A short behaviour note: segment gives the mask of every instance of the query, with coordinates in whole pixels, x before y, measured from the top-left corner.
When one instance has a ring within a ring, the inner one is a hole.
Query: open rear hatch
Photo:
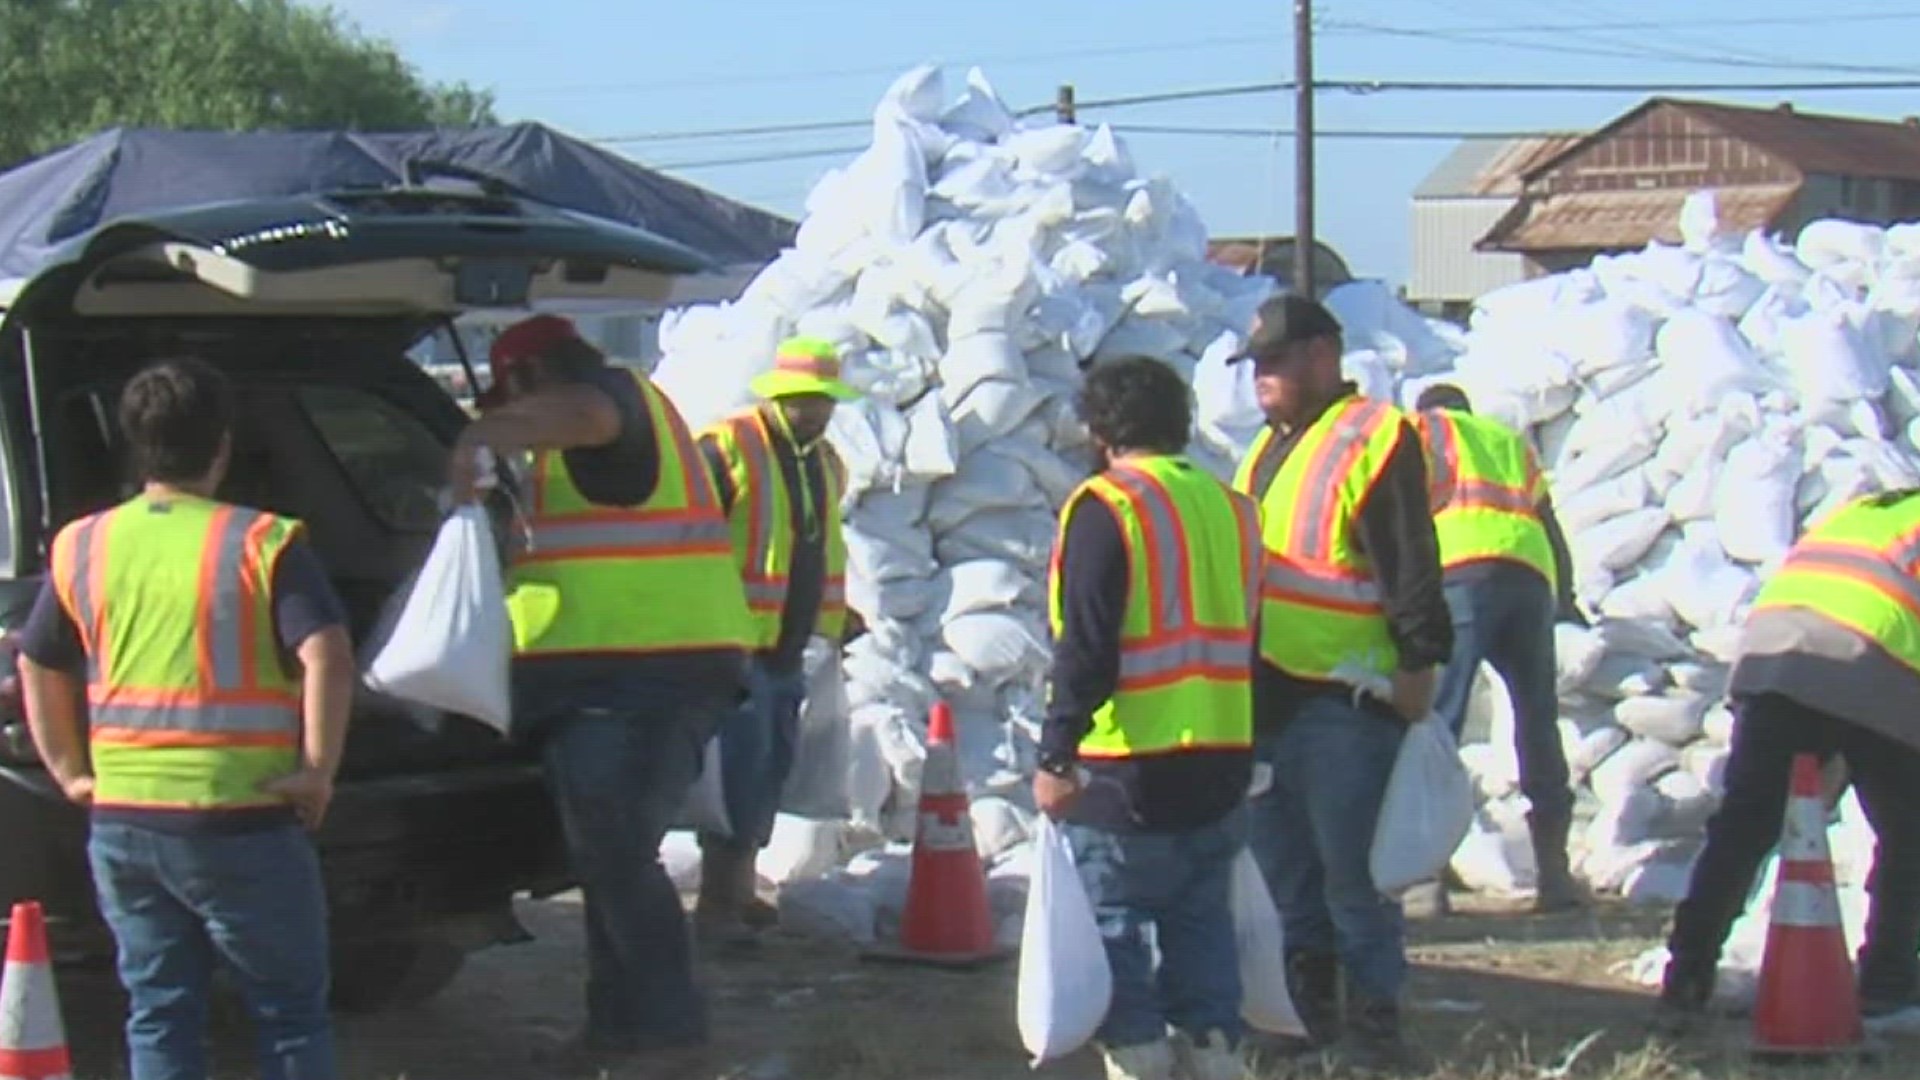
[[[406,353],[420,338],[465,311],[496,308],[632,306],[664,299],[676,276],[710,268],[704,257],[649,233],[510,197],[403,189],[210,206],[116,223],[79,240],[19,291],[0,326],[0,416],[4,421],[14,535],[12,584],[0,587],[0,611],[16,622],[25,612],[54,530],[130,494],[112,410],[120,384],[151,359],[187,353],[207,358],[234,377],[241,400],[233,469],[221,497],[301,517],[349,607],[357,638],[363,639],[388,597],[423,556],[436,530],[445,450],[466,420],[465,414]],[[349,775],[388,775],[497,761],[514,753],[489,732],[462,718],[422,718],[385,701],[361,701],[344,771]]]

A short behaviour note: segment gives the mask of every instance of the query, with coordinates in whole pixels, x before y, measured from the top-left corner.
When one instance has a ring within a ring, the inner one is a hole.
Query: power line
[[[1316,91],[1368,95],[1384,93],[1515,93],[1688,94],[1746,92],[1801,93],[1920,90],[1920,78],[1840,81],[1670,82],[1556,82],[1408,80],[1315,80]],[[589,140],[604,144],[625,144],[849,130],[869,127],[869,119],[851,119],[602,136]],[[1079,110],[1108,109],[1287,92],[1296,88],[1292,80],[1141,94],[1076,102]],[[1022,117],[1047,112],[1054,107],[1050,104],[1021,110]]]
[[[1765,26],[1805,26],[1809,20],[1803,16],[1743,18],[1734,23],[1724,19],[1693,19],[1614,21],[1608,22],[1514,23],[1445,26],[1441,27],[1399,27],[1403,31],[1482,33],[1553,33],[1595,31],[1661,30],[1693,28],[1710,28],[1730,31]],[[1920,21],[1920,11],[1857,13],[1850,15],[1823,15],[1818,19],[1821,26],[1903,21]],[[1319,32],[1329,35],[1350,33],[1356,28],[1372,24],[1341,20],[1327,20]]]

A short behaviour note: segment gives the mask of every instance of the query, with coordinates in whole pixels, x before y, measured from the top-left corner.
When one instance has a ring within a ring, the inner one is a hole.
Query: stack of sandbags
[[[776,342],[796,332],[833,340],[847,359],[846,376],[866,397],[837,411],[829,436],[848,466],[849,600],[869,628],[844,658],[851,725],[847,791],[851,820],[896,841],[911,836],[928,709],[938,697],[954,706],[963,774],[975,799],[983,849],[994,856],[1023,841],[1031,816],[1026,793],[1050,652],[1045,589],[1058,509],[1095,463],[1073,400],[1087,366],[1130,355],[1150,355],[1191,379],[1203,353],[1228,354],[1274,285],[1205,261],[1206,229],[1168,181],[1142,177],[1113,131],[1015,117],[976,69],[958,101],[947,102],[937,68],[922,67],[899,79],[875,110],[872,147],[818,182],[796,242],[731,304],[679,311],[663,322],[657,379],[696,427],[746,403],[748,380],[770,365]],[[1201,445],[1198,457],[1222,474],[1235,463]]]
[[[1711,198],[1690,200],[1682,247],[1659,246],[1494,292],[1477,304],[1463,353],[1447,378],[1466,388],[1478,409],[1531,433],[1550,473],[1555,505],[1573,548],[1577,591],[1596,626],[1558,628],[1562,732],[1590,819],[1575,844],[1580,868],[1597,888],[1659,905],[1677,900],[1719,791],[1733,723],[1723,700],[1742,620],[1756,591],[1807,524],[1856,495],[1920,484],[1920,226],[1876,227],[1836,221],[1813,222],[1791,248],[1763,235],[1724,237],[1713,229]],[[1511,753],[1487,750],[1493,795],[1484,817],[1512,823]],[[1430,379],[1414,379],[1401,388],[1406,402]]]

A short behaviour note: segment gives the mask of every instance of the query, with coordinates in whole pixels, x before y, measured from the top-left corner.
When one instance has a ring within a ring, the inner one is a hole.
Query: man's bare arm
[[[87,743],[84,685],[81,680],[65,672],[41,666],[22,654],[18,661],[29,729],[42,761],[69,798],[82,804],[91,801],[93,779]]]
[[[318,828],[324,819],[333,794],[333,786],[343,753],[356,677],[351,642],[344,627],[333,626],[309,635],[296,651],[303,668],[301,766],[295,773],[266,784],[264,789],[291,802],[309,828]]]

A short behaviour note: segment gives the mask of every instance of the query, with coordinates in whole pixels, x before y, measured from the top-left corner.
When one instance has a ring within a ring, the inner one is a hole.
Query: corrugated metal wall
[[[1478,252],[1474,246],[1513,204],[1509,199],[1462,198],[1415,200],[1412,210],[1412,264],[1408,287],[1409,301],[1421,303],[1467,302],[1497,288],[1525,280],[1528,275],[1522,255]]]

